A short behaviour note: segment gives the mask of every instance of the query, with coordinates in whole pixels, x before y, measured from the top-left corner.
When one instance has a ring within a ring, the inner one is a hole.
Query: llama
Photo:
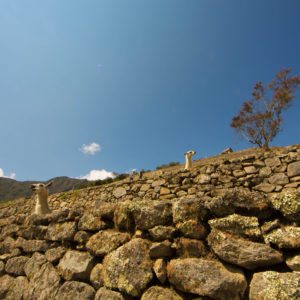
[[[40,183],[34,184],[31,185],[31,188],[34,193],[35,193],[36,197],[36,202],[34,214],[46,214],[51,212],[51,211],[48,204],[48,190],[47,188],[52,185],[53,182],[52,181],[47,184]]]
[[[190,169],[191,171],[192,165],[192,156],[196,154],[196,151],[191,151],[193,150],[189,151],[184,154],[185,156],[186,161],[185,164],[185,170],[189,171]]]

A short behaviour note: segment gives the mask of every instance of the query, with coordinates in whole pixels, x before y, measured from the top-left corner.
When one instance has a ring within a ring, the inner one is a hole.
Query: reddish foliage
[[[243,136],[250,142],[264,148],[269,148],[269,144],[277,134],[279,132],[282,122],[282,112],[290,106],[295,97],[295,90],[300,87],[300,76],[290,76],[291,69],[284,69],[277,73],[275,77],[267,86],[263,86],[262,82],[255,83],[252,94],[252,99],[243,103],[242,107],[238,115],[234,116],[232,120],[231,125],[235,130]]]

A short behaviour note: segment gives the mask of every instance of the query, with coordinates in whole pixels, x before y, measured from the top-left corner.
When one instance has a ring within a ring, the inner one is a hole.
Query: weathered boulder
[[[36,239],[39,240],[43,240],[46,234],[48,226],[36,225],[30,225],[30,226],[23,228],[18,232],[18,236],[22,237],[28,240]]]
[[[32,255],[32,256],[26,263],[24,266],[24,271],[28,279],[31,280],[34,276],[41,268],[47,261],[44,255],[41,254],[37,252]]]
[[[169,289],[170,288],[165,288],[158,286],[152,286],[142,295],[141,300],[160,300],[164,299],[173,300],[183,300],[183,298],[173,290]]]
[[[209,224],[212,229],[217,229],[226,232],[232,233],[240,236],[249,238],[255,240],[260,239],[262,236],[259,226],[258,219],[255,217],[249,217],[236,214],[233,214],[223,218],[213,219],[208,221]]]
[[[42,264],[40,268],[36,267],[37,272],[33,274],[29,281],[28,292],[28,299],[41,299],[45,300],[54,298],[60,285],[60,277],[57,273],[55,268],[51,263],[47,262],[48,263]],[[26,266],[25,271],[26,273]]]
[[[152,263],[149,254],[150,243],[148,241],[141,239],[134,239],[112,252],[105,257],[103,263],[103,269],[104,285],[108,288],[117,289],[135,297],[139,297],[153,277],[152,268]]]
[[[22,253],[20,249],[18,248],[12,250],[8,253],[7,253],[0,255],[0,261],[6,261],[11,258],[14,257],[20,256]]]
[[[28,257],[24,256],[18,256],[20,257],[15,257],[8,259],[7,263],[6,261],[5,271],[10,274],[21,276],[25,275],[24,268],[25,265],[29,259]]]
[[[0,253],[1,255],[4,254],[8,253],[15,249],[15,239],[11,237],[7,237],[3,240],[4,241],[0,243]]]
[[[247,287],[247,282],[243,273],[243,272],[236,268],[224,265],[217,261],[194,258],[186,258],[184,259],[179,259],[171,260],[167,267],[169,282],[177,289],[184,292],[196,294],[202,296],[206,296],[215,299],[225,300],[230,299],[243,299],[243,296]]]
[[[166,182],[167,181],[163,178],[160,178],[152,182],[151,186],[154,188],[160,186],[164,185]]]
[[[168,239],[173,239],[176,235],[178,230],[171,226],[156,226],[156,227],[149,229],[149,233],[153,240],[156,241],[162,241]]]
[[[265,178],[265,177],[269,177],[272,173],[272,171],[270,167],[264,167],[260,169],[259,172],[259,176]]]
[[[8,275],[5,275],[0,277],[0,299],[3,299],[8,298],[7,295],[10,290],[11,289],[13,288],[14,278]]]
[[[52,263],[57,263],[63,256],[67,250],[63,247],[58,247],[50,249],[45,252],[45,256],[48,261]]]
[[[101,220],[101,216],[100,216],[95,213],[89,212],[85,212],[81,218],[78,223],[78,229],[81,230],[97,231],[100,230],[105,229],[109,226],[105,222]]]
[[[160,258],[155,261],[153,266],[153,270],[157,278],[160,282],[160,283],[164,284],[167,278],[167,265],[164,259]]]
[[[100,256],[104,256],[109,253],[116,249],[130,240],[130,236],[128,233],[124,233],[112,230],[104,230],[106,231],[101,231],[91,236],[87,244],[86,245],[87,250],[93,254],[93,255]]]
[[[93,268],[95,263],[93,258],[89,253],[76,251],[77,250],[68,250],[58,264],[57,268],[59,272],[63,277],[66,280],[88,280],[92,269]]]
[[[93,286],[96,289],[100,289],[98,288],[103,287],[104,283],[103,276],[103,265],[99,263],[95,265],[90,274],[90,281]]]
[[[199,174],[195,179],[194,181],[199,184],[206,184],[210,183],[211,179],[211,176],[207,174]]]
[[[269,193],[273,192],[276,188],[277,187],[273,184],[263,182],[259,184],[252,188],[255,190],[260,192]]]
[[[276,299],[289,300],[299,300],[300,290],[300,272],[280,273],[273,271],[267,271],[265,272],[255,273],[251,281],[250,287],[249,300],[272,300]]]
[[[60,299],[69,300],[94,300],[95,292],[94,288],[87,284],[82,282],[74,281],[67,281],[60,287],[56,296],[54,299],[57,300],[62,300]]]
[[[284,185],[289,183],[289,178],[283,173],[278,173],[276,174],[275,174],[269,178],[269,182],[274,185]]]
[[[283,261],[282,253],[276,250],[265,244],[253,242],[233,235],[231,234],[222,232],[217,230],[213,230],[208,237],[208,241],[215,254],[220,258],[225,261],[245,268],[251,270],[259,267],[272,265],[277,264]]]
[[[165,187],[161,187],[159,192],[161,196],[168,195],[171,193],[170,189]]]
[[[295,192],[288,191],[286,192],[279,193],[271,196],[270,199],[272,205],[275,209],[280,211],[284,217],[291,221],[300,221],[300,192],[295,191]]]
[[[9,224],[13,224],[16,223],[16,217],[14,216],[9,216],[11,217],[4,218],[0,218],[0,228],[1,228]]]
[[[269,158],[265,159],[265,163],[267,167],[271,167],[273,170],[276,166],[277,167],[281,165],[281,162],[279,158],[277,157],[271,157],[273,158]]]
[[[294,162],[289,164],[287,168],[287,173],[289,177],[292,177],[300,175],[300,161],[296,162]]]
[[[7,300],[20,300],[27,299],[28,281],[25,276],[20,276],[15,278],[8,275],[3,275],[5,276],[0,277],[0,299]]]
[[[172,203],[165,201],[139,201],[132,206],[132,213],[134,218],[135,224],[137,229],[145,230],[150,229],[156,226],[161,225],[169,225],[172,221]]]
[[[247,174],[254,174],[258,172],[257,168],[254,166],[246,166],[245,165],[244,170],[246,173]]]
[[[196,198],[191,199],[187,198],[183,198],[179,200],[178,200],[173,203],[173,219],[174,223],[179,223],[191,220],[197,221],[201,221],[205,220],[206,216],[207,216],[208,212],[204,205],[204,201],[202,199]]]
[[[299,254],[292,256],[286,259],[286,263],[289,268],[294,271],[298,271],[299,273],[300,269],[300,254]]]
[[[209,252],[208,251],[205,246],[204,242],[198,240],[186,238],[177,238],[174,243],[173,246],[176,250],[176,255],[181,258],[190,258],[194,257],[197,258],[207,256],[205,255]]]
[[[21,248],[25,253],[41,252],[45,252],[46,250],[50,248],[50,244],[48,241],[42,240],[27,240],[20,237],[16,240],[15,245],[15,247]]]
[[[134,229],[134,225],[138,229],[145,230],[150,229],[156,226],[163,225],[168,225],[171,223],[172,219],[171,203],[166,201],[162,202],[163,201],[124,201],[118,205],[115,212],[114,221],[117,228],[130,231]]]
[[[114,217],[114,212],[117,204],[103,201],[96,201],[94,209],[93,209],[96,215],[100,216],[101,220],[105,221],[112,222]]]
[[[95,300],[125,300],[125,299],[121,293],[114,291],[108,289],[104,287],[101,287],[97,292],[95,296]]]
[[[15,224],[9,224],[5,226],[4,226],[0,232],[1,234],[1,239],[3,239],[9,236],[15,237],[17,232],[19,231],[19,226]]]
[[[176,226],[177,229],[184,237],[196,239],[204,239],[207,235],[207,231],[204,225],[198,221],[194,220],[189,220],[181,223],[177,223]]]
[[[276,245],[280,248],[300,248],[300,227],[288,226],[287,226],[280,228],[276,229],[265,235],[264,234],[264,239],[266,243],[271,243]]]
[[[53,223],[48,226],[48,228],[46,236],[47,239],[53,241],[72,241],[77,229],[75,222],[66,222],[64,223]]]
[[[211,198],[207,197],[205,199],[205,205],[214,215],[218,217],[222,217],[236,213],[242,213],[255,215],[259,218],[266,218],[270,216],[272,212],[268,198],[264,194],[254,191],[250,191],[247,189],[235,188],[227,191],[224,195]]]
[[[116,187],[118,188],[114,189],[113,193],[114,197],[118,198],[122,198],[121,197],[126,195],[127,193],[126,189],[122,187]]]

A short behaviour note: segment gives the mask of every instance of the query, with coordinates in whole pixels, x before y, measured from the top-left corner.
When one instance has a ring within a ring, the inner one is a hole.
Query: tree
[[[278,72],[273,80],[269,84],[265,86],[260,82],[256,83],[253,89],[252,98],[248,101],[244,102],[240,111],[232,120],[231,125],[234,129],[251,143],[257,145],[262,148],[268,149],[270,143],[280,130],[283,119],[282,116],[283,111],[290,107],[291,104],[295,97],[295,92],[300,86],[300,76],[290,76],[291,69],[283,69],[282,71]]]

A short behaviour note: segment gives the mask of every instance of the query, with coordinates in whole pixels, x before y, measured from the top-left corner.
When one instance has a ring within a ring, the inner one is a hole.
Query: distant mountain
[[[21,197],[28,197],[32,195],[32,191],[31,191],[30,187],[32,183],[36,183],[38,181],[28,181],[20,182],[12,179],[0,177],[0,201],[5,200],[10,200],[15,199]],[[53,181],[53,185],[49,189],[49,193],[51,194],[68,191],[74,188],[77,189],[84,186],[88,184],[87,180],[68,178],[70,177],[56,177],[45,182]]]

